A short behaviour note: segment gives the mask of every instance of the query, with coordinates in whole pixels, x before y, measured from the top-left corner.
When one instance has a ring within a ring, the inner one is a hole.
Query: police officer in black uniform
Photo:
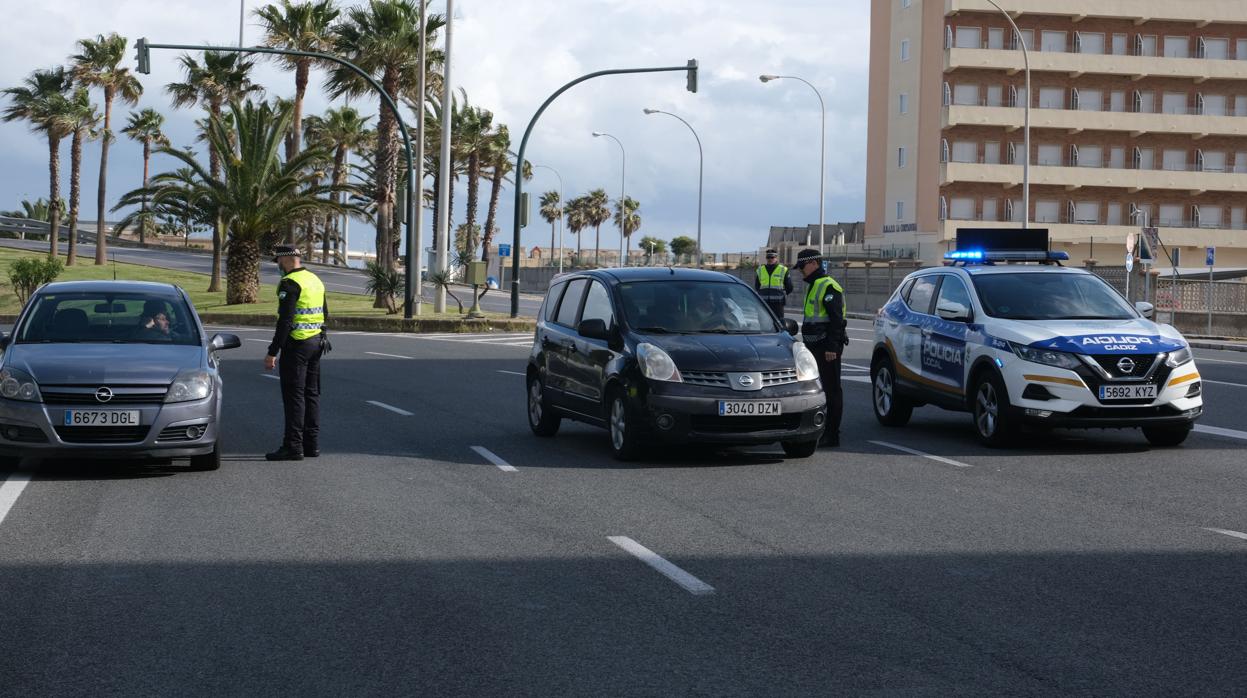
[[[320,376],[320,362],[322,354],[330,349],[323,325],[328,316],[327,300],[322,282],[313,273],[302,266],[300,252],[295,246],[279,245],[274,250],[276,262],[283,273],[278,289],[279,306],[277,327],[265,359],[265,369],[272,370],[277,364],[280,355],[280,377],[285,420],[283,443],[277,450],[266,454],[266,459],[272,461],[297,461],[318,456]]]
[[[840,443],[840,428],[843,411],[843,398],[841,382],[841,359],[844,348],[848,343],[846,314],[842,287],[823,270],[822,257],[816,249],[806,249],[799,252],[795,268],[802,274],[807,285],[801,334],[804,342],[818,363],[820,378],[827,401],[828,419],[819,445],[837,447]]]

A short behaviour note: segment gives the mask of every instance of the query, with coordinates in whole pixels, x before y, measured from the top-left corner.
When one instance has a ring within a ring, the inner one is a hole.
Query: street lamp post
[[[621,150],[621,193],[619,202],[620,208],[620,229],[621,233],[620,254],[620,267],[626,266],[626,260],[624,254],[627,238],[626,234],[627,220],[625,184],[626,182],[626,152],[622,143],[619,139],[608,133],[595,131],[591,134],[595,137],[607,137],[615,141],[619,146]]]
[[[1147,209],[1137,208],[1129,214],[1132,220],[1142,218],[1143,235],[1146,235],[1146,229],[1150,227],[1150,214]],[[1149,279],[1149,270],[1144,268],[1144,279],[1145,283],[1144,290],[1144,301],[1148,301]],[[1132,270],[1127,270],[1126,279],[1126,293],[1127,299],[1129,302],[1129,283]],[[1145,240],[1142,244],[1147,244]],[[1129,253],[1133,255],[1133,250]]]
[[[804,83],[812,89],[819,100],[821,117],[820,128],[820,167],[819,190],[819,253],[824,254],[825,234],[824,216],[825,206],[825,188],[826,118],[825,104],[820,92],[809,81],[796,76],[764,74],[759,76],[760,81],[764,83],[779,79],[793,79]],[[806,243],[809,244],[808,234]]]
[[[661,110],[647,108],[642,110],[646,115],[659,114],[664,114],[677,119],[685,125],[694,136],[698,147],[699,157],[698,198],[697,229],[697,238],[696,242],[697,262],[698,267],[702,267],[702,205],[703,187],[704,153],[700,139],[694,128],[684,119],[672,113]]]
[[[439,277],[444,277],[448,269],[450,200],[450,156],[452,133],[451,123],[452,105],[451,61],[453,10],[453,0],[447,0],[445,23],[445,42],[443,64],[442,97],[442,122],[440,147],[439,198],[436,264]],[[446,308],[446,286],[439,282],[434,301],[434,313],[444,313]],[[518,256],[518,249],[513,252]]]
[[[408,278],[412,279],[414,274],[414,284],[408,283],[407,290],[406,318],[420,313],[422,306],[424,254],[423,244],[423,219],[424,215],[423,196],[425,131],[425,111],[423,105],[426,98],[427,56],[427,16],[428,4],[427,0],[420,0],[420,45],[418,67],[419,71],[418,84],[420,109],[417,114],[416,154],[413,186],[409,189],[414,192],[415,201],[412,205],[414,220],[414,235],[409,235],[409,243],[412,247],[407,258],[412,261],[412,267],[408,269]]]
[[[563,216],[564,211],[563,190],[563,184],[560,173],[554,168],[548,165],[534,164],[533,168],[549,169],[557,177],[559,184],[559,191],[558,189],[559,203],[558,236],[558,249],[559,253],[558,262],[558,273],[563,274]],[[552,237],[551,251],[553,254],[554,244],[553,230]]]
[[[1022,224],[1023,229],[1027,229],[1030,215],[1029,198],[1029,169],[1031,156],[1030,145],[1030,106],[1032,100],[1028,48],[1024,37],[1011,16],[993,0],[986,0],[1003,14],[1015,33],[1021,48],[1024,61],[1025,83],[1024,134],[1023,184],[1023,206],[1024,212]]]

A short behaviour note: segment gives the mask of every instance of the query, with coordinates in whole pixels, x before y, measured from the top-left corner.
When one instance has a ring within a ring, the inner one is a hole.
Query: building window
[[[1078,32],[1075,34],[1078,45],[1078,52],[1084,54],[1089,54],[1102,55],[1105,51],[1105,35],[1102,33],[1088,33]]]
[[[1234,173],[1247,173],[1247,151],[1240,151],[1235,153]]]
[[[1227,155],[1226,151],[1207,150],[1209,151],[1200,151],[1200,170],[1210,172],[1227,172]]]
[[[898,147],[897,154],[897,166],[902,169],[906,167],[907,161],[907,157],[906,148],[902,146],[903,147]]]
[[[998,142],[986,142],[984,145],[984,151],[983,162],[987,164],[999,164],[1001,156],[1000,143]]]
[[[1050,109],[1065,109],[1065,92],[1062,88],[1056,87],[1051,88],[1040,88],[1039,93],[1039,108]]]
[[[1067,49],[1067,36],[1066,32],[1060,31],[1045,31],[1041,31],[1041,51],[1048,52],[1065,52]]]
[[[1062,164],[1061,147],[1059,144],[1039,144],[1037,148],[1037,154],[1035,164],[1045,166],[1059,166]]]
[[[912,4],[912,0],[901,0],[901,7],[905,9],[910,8]]]
[[[1206,228],[1222,228],[1222,218],[1224,214],[1224,210],[1221,206],[1201,205],[1198,208],[1198,213],[1199,227]]]
[[[1223,60],[1228,59],[1229,45],[1229,40],[1225,38],[1200,38],[1200,44],[1201,50],[1200,57],[1213,60]]]
[[[1060,205],[1059,201],[1043,200],[1035,202],[1035,214],[1034,218],[1035,222],[1044,223],[1060,223]]]
[[[1101,90],[1084,88],[1077,91],[1078,98],[1077,103],[1077,109],[1083,111],[1103,111],[1103,94]]]
[[[1237,60],[1247,60],[1247,39],[1238,39],[1236,42],[1236,52],[1235,56]]]
[[[1110,94],[1110,111],[1115,112],[1126,112],[1126,95],[1125,91],[1112,91]]]
[[[1162,168],[1167,171],[1185,171],[1187,168],[1187,151],[1179,149],[1164,149],[1162,156]]]
[[[975,213],[975,199],[967,197],[955,197],[950,200],[949,217],[954,220],[973,220],[976,218]]]
[[[1111,203],[1106,206],[1106,225],[1122,225],[1122,205],[1119,203]]]
[[[896,201],[896,222],[903,222],[904,216],[904,201]]]
[[[1162,113],[1169,114],[1186,114],[1188,111],[1188,97],[1186,93],[1164,92],[1162,99]]]
[[[1003,85],[989,85],[986,89],[986,106],[1000,107],[1004,105]]]
[[[1089,224],[1098,225],[1100,222],[1100,203],[1097,201],[1080,201],[1075,203],[1074,212],[1074,222],[1081,224]]]
[[[1235,97],[1235,115],[1240,117],[1247,116],[1247,95],[1240,95]]]
[[[994,199],[984,199],[982,202],[982,220],[989,221],[995,221],[999,220],[998,207],[998,200]]]
[[[988,36],[987,49],[1003,50],[1005,46],[1004,41],[1004,29],[1000,28],[988,28]]]
[[[1161,204],[1159,208],[1159,214],[1156,220],[1151,221],[1153,225],[1164,227],[1186,227],[1183,218],[1183,208],[1181,204]]]
[[[1112,147],[1110,150],[1109,167],[1115,169],[1125,169],[1126,165],[1125,156],[1125,147]]]
[[[1247,228],[1247,210],[1241,207],[1236,207],[1231,209],[1230,216],[1230,227],[1236,230],[1242,230]]]
[[[1127,51],[1128,39],[1126,34],[1114,34],[1112,38],[1112,55],[1126,55]]]
[[[979,105],[979,86],[976,84],[956,84],[953,89],[953,104],[958,105]]]
[[[1200,113],[1206,115],[1222,116],[1227,115],[1227,100],[1225,95],[1203,95],[1199,95],[1200,107]]]
[[[905,93],[901,93],[899,96],[899,113],[903,115],[908,113],[908,95]]]
[[[972,49],[978,49],[982,47],[981,40],[981,29],[978,27],[967,27],[961,26],[956,28],[954,46],[955,48]]]
[[[1083,146],[1076,151],[1078,155],[1077,166],[1082,167],[1099,168],[1103,167],[1102,147],[1098,146]]]
[[[951,158],[953,162],[968,163],[975,163],[978,161],[977,152],[977,142],[971,141],[955,141],[952,145],[952,154]]]
[[[907,39],[902,39],[900,43],[900,60],[903,62],[910,60],[910,41]]]
[[[1190,39],[1186,36],[1164,36],[1164,57],[1173,58],[1187,58],[1190,54]]]

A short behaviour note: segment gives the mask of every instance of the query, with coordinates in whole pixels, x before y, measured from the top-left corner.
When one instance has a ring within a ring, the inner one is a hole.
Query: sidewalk
[[[1247,340],[1239,338],[1212,336],[1186,335],[1191,347],[1205,349],[1244,352],[1247,352]]]

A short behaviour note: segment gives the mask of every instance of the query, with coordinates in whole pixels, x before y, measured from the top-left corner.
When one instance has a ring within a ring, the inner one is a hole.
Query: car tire
[[[807,441],[790,441],[782,442],[782,447],[786,455],[791,458],[807,458],[813,455],[817,451],[818,443],[818,439]]]
[[[1144,436],[1152,447],[1175,447],[1180,445],[1185,441],[1192,429],[1188,426],[1181,426],[1177,427],[1142,427]]]
[[[895,370],[890,359],[882,356],[874,365],[871,373],[872,403],[876,418],[882,425],[892,427],[905,426],[912,416],[913,404],[906,398],[900,395],[897,389]]]
[[[533,433],[540,437],[552,437],[557,433],[561,424],[561,417],[550,408],[544,394],[544,386],[540,378],[534,375],[530,375],[527,380],[527,402],[528,422]]]
[[[639,423],[634,412],[628,408],[627,401],[622,390],[614,390],[610,395],[608,422],[608,429],[612,451],[616,459],[627,462],[635,460],[640,454],[642,449],[642,436],[639,432]]]
[[[20,465],[22,461],[22,457],[18,456],[0,456],[0,470],[16,470]]]
[[[1012,443],[1018,431],[1018,424],[1010,405],[1008,395],[1002,379],[993,372],[986,372],[981,374],[975,385],[971,398],[971,410],[976,434],[980,442],[987,446],[995,448],[1006,446]]]
[[[190,469],[194,471],[212,471],[220,469],[221,459],[221,440],[218,438],[213,448],[212,452],[203,455],[193,456],[190,459]]]

